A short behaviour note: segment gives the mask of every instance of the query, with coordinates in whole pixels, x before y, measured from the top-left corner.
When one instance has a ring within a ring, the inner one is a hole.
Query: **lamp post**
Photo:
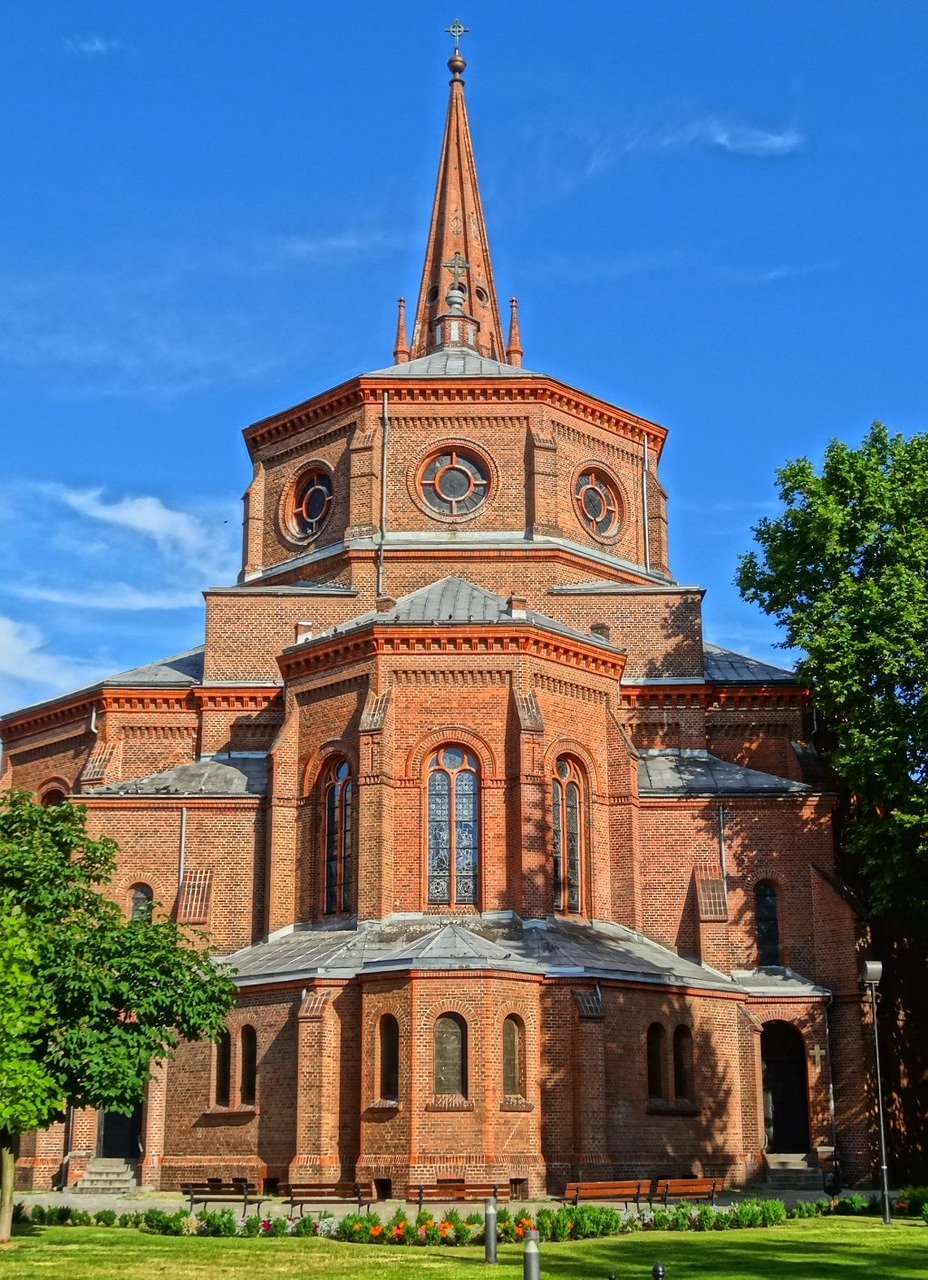
[[[885,1132],[879,1050],[877,1026],[877,1009],[876,990],[882,976],[883,967],[881,962],[872,960],[864,960],[861,967],[863,980],[870,992],[873,1028],[876,1081],[877,1108],[879,1131],[884,1225],[891,1225],[891,1219]]]

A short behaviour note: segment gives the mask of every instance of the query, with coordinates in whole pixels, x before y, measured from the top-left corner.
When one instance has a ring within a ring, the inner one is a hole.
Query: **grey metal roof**
[[[326,976],[349,978],[364,974],[427,968],[467,971],[484,968],[535,974],[552,978],[591,977],[731,991],[730,979],[615,924],[549,921],[525,928],[520,921],[494,922],[468,917],[467,925],[424,917],[340,929],[318,928],[294,931],[224,957],[236,970],[239,986]]]
[[[689,795],[733,795],[808,794],[812,788],[806,784],[736,765],[713,756],[707,750],[670,748],[666,749],[644,749],[639,751],[638,772],[639,796]]]
[[[530,609],[524,610],[524,619],[513,618],[507,599],[452,574],[398,599],[394,607],[384,612],[371,611],[312,637],[316,640],[363,629],[375,623],[383,625],[417,623],[509,623],[524,621],[548,631],[614,652],[623,652],[594,634],[580,631]]]
[[[704,643],[704,664],[706,680],[718,683],[796,683],[795,673],[734,652],[709,643]]]
[[[769,966],[752,970],[732,971],[732,980],[745,989],[748,994],[761,997],[778,996],[828,996],[827,989],[783,966]]]
[[[268,768],[267,756],[256,756],[220,756],[204,757],[197,762],[179,766],[153,774],[93,788],[84,794],[92,796],[224,796],[262,796],[267,790]]]
[[[439,350],[417,359],[377,370],[361,376],[370,377],[409,378],[448,377],[486,377],[527,378],[543,376],[499,361],[487,358],[465,348]]]
[[[103,687],[148,686],[190,686],[200,683],[203,677],[205,646],[198,647],[170,657],[155,660],[149,663],[106,678],[101,682]]]

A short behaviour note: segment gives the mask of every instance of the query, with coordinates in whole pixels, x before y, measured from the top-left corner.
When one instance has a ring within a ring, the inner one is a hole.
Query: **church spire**
[[[505,360],[501,325],[464,99],[462,74],[466,65],[459,48],[459,38],[466,30],[457,19],[448,30],[455,40],[454,52],[447,65],[452,74],[448,107],[425,258],[415,315],[411,352],[412,360],[449,345],[466,346],[496,360]]]

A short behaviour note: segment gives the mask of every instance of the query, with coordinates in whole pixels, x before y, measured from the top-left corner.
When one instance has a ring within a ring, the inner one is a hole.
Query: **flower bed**
[[[146,1233],[181,1236],[239,1236],[259,1238],[317,1236],[345,1242],[387,1246],[456,1246],[484,1243],[484,1219],[478,1212],[463,1217],[453,1208],[437,1217],[427,1208],[410,1218],[401,1207],[384,1223],[376,1212],[348,1213],[340,1219],[327,1212],[298,1218],[250,1216],[239,1224],[232,1209],[211,1212],[203,1210],[193,1217],[186,1209],[170,1213],[157,1209],[132,1213],[103,1209],[94,1214],[66,1205],[47,1207],[37,1203],[28,1209],[21,1202],[14,1208],[14,1223],[111,1227],[134,1227]],[[606,1205],[587,1204],[539,1208],[534,1215],[527,1208],[511,1210],[501,1205],[497,1217],[497,1237],[500,1242],[519,1242],[528,1230],[537,1229],[541,1241],[562,1241],[621,1235],[639,1231],[723,1231],[777,1226],[788,1218],[874,1213],[882,1211],[879,1197],[850,1196],[799,1203],[788,1212],[780,1199],[743,1198],[728,1206],[695,1205],[683,1202],[671,1207],[643,1207],[637,1211],[621,1211]],[[928,1198],[917,1194],[925,1189],[907,1188],[908,1199],[895,1202],[894,1210],[900,1217],[908,1213],[928,1221]]]

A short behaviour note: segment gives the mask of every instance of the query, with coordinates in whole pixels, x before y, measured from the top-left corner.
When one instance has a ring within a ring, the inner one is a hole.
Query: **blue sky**
[[[0,47],[0,440],[0,710],[6,710],[201,642],[203,587],[233,580],[239,561],[240,496],[250,477],[240,428],[355,374],[390,362],[397,295],[416,296],[447,93],[448,25],[457,13],[430,0],[332,5],[311,0],[8,4]],[[875,417],[905,434],[928,429],[928,163],[928,7],[923,0],[587,0],[570,7],[547,0],[470,0],[461,10],[469,111],[500,299],[518,295],[525,363],[669,427],[661,475],[670,498],[671,566],[679,581],[704,585],[707,639],[779,663],[775,628],[731,587],[738,554],[751,546],[750,525],[775,510],[774,468],[802,453],[818,461],[830,437],[858,442]]]

